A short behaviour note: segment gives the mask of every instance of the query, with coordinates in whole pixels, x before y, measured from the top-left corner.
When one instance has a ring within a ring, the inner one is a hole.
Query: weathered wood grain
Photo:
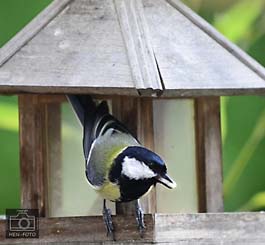
[[[6,62],[0,69],[0,93],[81,93],[137,96],[138,92],[144,96],[155,96],[163,94],[164,97],[212,96],[248,94],[265,95],[265,69],[233,44],[227,40],[208,24],[177,0],[147,0],[135,1],[115,0],[94,1],[72,0],[55,1],[30,24],[0,50],[0,63]]]
[[[48,95],[42,94],[44,95],[39,96],[39,99],[40,103],[51,104],[56,104],[66,102],[67,100],[65,95],[56,94],[50,95],[52,94],[46,94]]]
[[[27,25],[19,32],[8,42],[0,49],[0,66],[5,62],[11,57],[22,47],[31,39],[43,28],[61,11],[62,11],[71,0],[55,0],[39,14]]]
[[[221,131],[220,122],[220,97],[204,97],[195,100],[195,113],[196,143],[197,165],[198,188],[199,196],[199,212],[223,212],[223,196],[222,173]]]
[[[125,218],[121,216],[114,216],[113,220],[116,230],[116,244],[197,244],[265,244],[265,213],[225,213],[213,214],[205,213],[203,214],[167,214],[145,215],[147,229],[143,239],[140,237],[135,224],[135,220],[133,216],[129,216]],[[5,239],[5,220],[0,220],[0,244],[17,244],[22,242],[25,244],[73,244],[87,243],[92,244],[114,244],[110,239],[106,237],[105,228],[102,221],[102,217],[97,217],[79,217],[57,218],[41,218],[39,223],[40,225],[40,239]]]
[[[128,59],[127,54],[114,4],[112,0],[97,1],[76,0],[71,2],[67,8],[57,16],[44,28],[26,44],[9,60],[0,68],[0,90],[5,91],[10,90],[18,92],[28,91],[31,92],[70,92],[97,93],[118,93],[137,94]]]
[[[153,114],[153,102],[152,98],[141,98],[139,102],[139,106],[140,114],[139,112],[138,133],[138,139],[140,140],[141,144],[151,150],[154,150],[154,135]],[[151,191],[148,194],[141,198],[141,204],[145,213],[154,213],[158,210],[157,209],[156,188],[154,186]]]
[[[55,164],[60,164],[60,129],[61,125],[60,116],[60,105],[55,103],[51,104],[41,103],[41,95],[21,95],[19,98],[19,123],[20,145],[21,193],[21,208],[38,208],[41,216],[46,216],[48,209],[48,180],[50,167],[54,168]],[[57,177],[57,181],[59,181],[59,177]]]
[[[137,89],[141,89],[148,88],[152,90],[146,90],[146,92],[155,93],[161,93],[162,87],[153,52],[151,42],[149,39],[149,33],[147,24],[144,16],[143,11],[142,1],[115,0],[114,3],[115,3],[124,40],[127,50],[129,61],[131,66],[132,74],[134,78],[135,86]]]
[[[265,213],[221,213],[219,214],[179,214],[173,215],[159,214],[155,216],[155,232],[154,230],[155,237],[154,239],[156,243],[179,244],[247,244],[264,244],[265,240]]]
[[[43,106],[38,103],[38,98],[37,94],[32,96],[19,96],[19,124],[20,146],[20,165],[21,187],[21,208],[38,208],[41,216],[45,216],[46,208],[45,178],[46,176],[45,171],[46,171],[45,167],[47,160],[46,150],[47,152],[46,131],[44,126],[45,120],[45,110]]]
[[[134,136],[135,137],[137,137],[138,126],[139,120],[139,110],[138,106],[139,100],[140,99],[129,97],[118,96],[113,98],[112,103],[112,114],[119,120],[124,123]],[[121,203],[116,203],[116,212],[117,214],[126,215],[131,215],[135,214],[135,201],[131,201],[133,202]]]
[[[153,48],[165,89],[162,96],[173,96],[177,95],[182,96],[211,95],[247,93],[257,92],[260,88],[264,94],[265,83],[264,79],[251,68],[247,67],[251,64],[245,64],[229,51],[229,47],[225,48],[189,19],[165,0],[143,0],[144,6],[144,12],[149,26]],[[265,70],[259,66],[259,70]]]
[[[135,88],[119,87],[93,87],[95,88],[89,87],[75,87],[77,86],[70,87],[66,85],[64,86],[53,86],[51,85],[47,86],[43,85],[37,86],[19,85],[19,86],[14,85],[10,86],[11,85],[5,86],[0,84],[0,93],[3,94],[57,94],[55,95],[62,94],[83,94],[104,95],[108,95],[110,96],[115,95],[138,96],[139,96],[139,94]]]
[[[61,103],[54,100],[53,102],[51,101],[45,104],[46,119],[44,123],[46,128],[47,151],[46,175],[46,179],[47,183],[45,184],[46,188],[45,192],[46,200],[46,216],[51,218],[55,214],[61,209],[63,202],[62,198],[63,194],[62,181],[62,144],[61,137],[62,139],[61,130],[62,125],[61,114]]]
[[[59,244],[73,244],[82,242],[98,244],[106,243],[109,244],[113,244],[111,237],[106,237],[106,231],[103,220],[101,216],[92,216],[90,217],[79,217],[57,218],[40,218],[39,223],[39,239],[5,239],[4,236],[0,237],[0,244],[14,244],[23,242],[23,244],[41,244],[46,243],[50,244],[54,243]],[[148,215],[146,218],[147,231],[143,239],[141,239],[137,228],[134,216],[127,216],[126,218],[121,216],[113,216],[113,221],[116,232],[115,235],[117,241],[121,244],[126,243],[132,243],[136,241],[143,244],[149,243],[152,241],[153,233],[153,221],[152,217]],[[5,221],[1,220],[0,223],[0,234],[5,234]]]
[[[212,26],[206,21],[202,18],[180,1],[178,0],[165,0],[170,4],[186,17],[194,24],[198,26],[200,29],[206,33],[229,52],[237,58],[256,73],[262,78],[265,80],[265,70],[263,66],[236,45],[230,41],[220,33]]]
[[[136,98],[120,96],[121,97],[114,97],[112,100],[112,111],[113,115],[125,124],[135,137],[136,137],[140,140],[142,144],[151,149],[154,147],[153,136],[153,120],[152,99],[148,98]],[[153,190],[147,196],[141,199],[141,205],[146,213],[154,213],[156,210],[156,197],[155,190]],[[127,203],[116,203],[116,213],[126,215],[135,213],[135,201]]]

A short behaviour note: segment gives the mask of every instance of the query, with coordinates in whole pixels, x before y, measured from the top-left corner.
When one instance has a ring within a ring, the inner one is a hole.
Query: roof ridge
[[[114,4],[116,8],[116,11],[120,26],[123,37],[124,43],[126,47],[132,74],[134,81],[136,87],[140,95],[148,94],[150,93],[154,96],[161,95],[163,88],[162,81],[159,75],[158,67],[157,66],[153,49],[151,43],[150,36],[147,23],[144,15],[142,1],[134,1],[118,0],[114,0]]]

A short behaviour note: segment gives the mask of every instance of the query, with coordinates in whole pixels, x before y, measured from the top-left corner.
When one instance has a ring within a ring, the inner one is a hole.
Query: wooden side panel
[[[183,213],[198,212],[198,198],[197,183],[196,162],[195,133],[194,110],[194,103],[193,99],[185,99],[177,100],[169,99],[163,100],[159,99],[155,99],[153,103],[154,115],[154,128],[155,150],[162,158],[166,162],[169,175],[177,184],[177,188],[171,190],[162,185],[157,184],[157,213],[174,213],[179,212]]]
[[[21,95],[19,98],[19,116],[20,138],[20,155],[21,177],[21,208],[38,208],[41,216],[46,216],[48,209],[48,195],[47,191],[48,183],[48,174],[50,164],[60,162],[60,110],[58,104],[44,104],[40,103],[40,95]]]
[[[59,210],[62,206],[62,191],[63,193],[62,186],[62,160],[61,125],[61,103],[50,103],[45,105],[46,109],[46,121],[47,139],[46,137],[47,143],[47,164],[46,162],[47,169],[46,173],[48,178],[46,178],[47,182],[46,195],[47,199],[46,204],[47,216],[50,217]],[[55,97],[54,95],[49,97]]]
[[[197,153],[198,184],[199,198],[199,211],[204,212],[223,212],[223,196],[222,173],[222,165],[221,142],[220,113],[220,97],[204,97],[195,100],[196,123]]]

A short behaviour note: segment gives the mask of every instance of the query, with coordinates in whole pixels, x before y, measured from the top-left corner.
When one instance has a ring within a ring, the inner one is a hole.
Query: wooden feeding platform
[[[40,238],[36,239],[23,239],[23,244],[80,244],[84,243],[101,244],[174,244],[182,243],[197,244],[264,244],[265,220],[265,213],[201,213],[199,214],[163,214],[145,215],[145,220],[147,229],[142,239],[139,234],[135,225],[135,218],[131,216],[125,218],[124,216],[114,216],[113,221],[116,229],[115,242],[110,238],[107,238],[105,228],[102,222],[102,217],[95,216],[85,217],[51,218],[42,218],[39,220]],[[21,239],[4,239],[0,237],[0,244],[14,244],[21,243]],[[5,222],[0,220],[0,234],[5,234]]]
[[[54,184],[62,162],[61,145],[61,105],[65,100],[65,94],[82,93],[110,101],[113,114],[127,125],[146,147],[156,150],[154,111],[160,111],[155,107],[162,101],[178,101],[186,97],[192,101],[192,127],[189,131],[194,131],[194,139],[191,144],[194,149],[194,165],[196,181],[197,211],[205,213],[183,214],[159,214],[157,190],[155,190],[143,201],[145,209],[149,214],[145,216],[147,228],[144,238],[140,238],[135,225],[135,219],[130,215],[132,204],[117,205],[114,219],[117,243],[179,243],[210,244],[215,243],[242,244],[265,243],[265,218],[263,213],[223,213],[222,170],[220,116],[220,95],[265,95],[265,69],[235,45],[228,41],[212,27],[178,0],[108,0],[96,1],[74,0],[55,0],[0,50],[0,94],[18,94],[19,104],[21,198],[21,208],[38,208],[40,212],[40,238],[27,240],[4,239],[5,221],[0,221],[0,244],[33,243],[79,244],[83,243],[112,243],[106,236],[101,216],[50,218],[51,203],[57,202],[58,196],[49,193]],[[176,123],[185,112],[173,118],[171,123]]]

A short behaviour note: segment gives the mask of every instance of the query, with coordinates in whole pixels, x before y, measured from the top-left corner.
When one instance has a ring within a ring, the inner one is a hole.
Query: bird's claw
[[[138,227],[139,232],[141,237],[143,237],[145,229],[146,228],[144,222],[144,214],[137,200],[136,209],[136,219]]]
[[[114,235],[114,228],[111,215],[111,210],[107,208],[106,207],[104,204],[103,211],[103,218],[107,232],[107,236],[113,237],[111,238],[114,240],[115,240]]]

